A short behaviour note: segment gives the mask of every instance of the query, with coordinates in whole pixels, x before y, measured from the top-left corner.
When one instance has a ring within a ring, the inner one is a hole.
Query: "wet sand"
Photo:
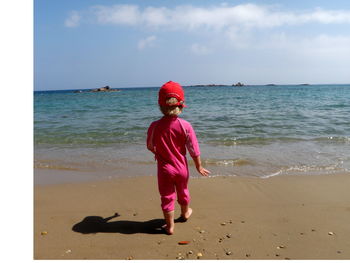
[[[279,176],[266,179],[242,177],[191,178],[190,185],[192,200],[193,215],[186,223],[176,222],[175,235],[167,236],[160,229],[164,222],[162,216],[156,178],[154,176],[113,179],[104,181],[49,185],[36,185],[34,191],[34,259],[231,259],[350,259],[350,173],[341,175],[307,176]],[[190,241],[185,245],[178,245],[179,241]],[[175,215],[179,215],[179,205]]]

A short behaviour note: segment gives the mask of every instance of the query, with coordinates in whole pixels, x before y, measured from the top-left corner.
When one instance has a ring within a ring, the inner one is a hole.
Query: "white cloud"
[[[191,32],[206,37],[208,41],[195,43],[190,46],[190,50],[197,55],[204,55],[215,51],[228,53],[239,49],[243,51],[265,54],[279,54],[280,60],[297,59],[313,59],[320,62],[341,63],[341,65],[347,65],[346,59],[350,61],[350,33],[332,32],[330,28],[323,25],[350,25],[350,10],[329,10],[318,8],[311,10],[283,10],[278,6],[254,4],[249,4],[236,5],[224,4],[201,7],[189,5],[176,6],[172,8],[164,7],[147,7],[143,8],[137,5],[94,6],[88,12],[84,13],[84,18],[101,25],[108,24],[119,26],[138,28],[149,32],[168,31]],[[137,46],[139,50],[154,46],[156,36],[150,36],[139,41]],[[289,27],[301,28],[310,24],[315,25],[322,25],[315,30],[303,35],[298,32],[288,30]],[[73,12],[66,22],[66,26],[78,26],[81,20],[79,14]],[[198,43],[210,43],[204,45]]]
[[[115,5],[113,6],[95,6],[91,9],[94,16],[96,16],[97,22],[103,24],[129,25],[136,25],[139,23],[140,13],[138,6],[132,5]]]
[[[79,26],[81,18],[81,17],[77,11],[73,11],[69,14],[71,15],[65,20],[65,26],[68,27],[75,27]]]
[[[310,55],[320,56],[324,57],[327,56],[331,57],[336,54],[340,57],[348,57],[350,62],[350,36],[320,34],[315,36],[302,37],[298,36],[290,36],[284,33],[275,34],[255,45],[257,48],[262,49],[287,50],[291,51],[293,50],[299,54]]]
[[[292,47],[296,50],[302,55],[311,58],[315,60],[333,61],[339,64],[343,61],[347,61],[348,68],[350,68],[350,36],[331,36],[323,34],[298,41],[298,43],[294,45],[298,48]]]
[[[314,82],[318,83],[325,82],[329,82],[332,78],[334,82],[345,83],[349,82],[350,54],[350,36],[334,36],[323,34],[305,37],[297,36],[293,36],[282,33],[278,35],[273,35],[270,39],[266,39],[244,51],[244,53],[253,53],[255,57],[254,63],[258,63],[259,70],[266,70],[272,68],[274,72],[279,72],[276,76],[281,74],[280,78],[290,78],[294,75],[295,80],[299,80],[304,79],[304,82]],[[293,79],[289,81],[293,84]],[[272,75],[271,73],[265,73]]]
[[[155,27],[167,25],[169,22],[167,17],[171,16],[171,12],[169,9],[165,8],[157,8],[149,7],[144,10],[144,12],[140,14],[140,22],[143,23],[143,22],[147,24],[148,26]]]
[[[344,23],[350,23],[350,12],[348,11],[344,11],[338,10],[340,11],[336,11],[328,10],[330,11],[323,10],[318,8],[313,12],[309,14],[301,15],[299,19],[304,21],[302,22],[316,22],[324,24],[339,23],[339,24]]]
[[[141,50],[145,49],[147,47],[152,47],[156,38],[155,36],[150,36],[144,39],[141,39],[138,44],[138,49]]]
[[[285,25],[298,25],[307,23],[336,24],[350,24],[350,10],[324,10],[319,8],[312,11],[302,12],[278,11],[275,7],[271,6],[251,4],[242,4],[233,6],[226,5],[222,5],[206,7],[196,7],[189,5],[171,8],[159,7],[147,7],[142,10],[136,5],[96,6],[92,8],[94,14],[99,23],[120,25],[139,26],[146,26],[156,28],[163,27],[173,30],[192,30],[202,28],[220,30],[231,27],[258,28],[266,28],[277,27]]]
[[[194,54],[199,55],[205,55],[209,53],[210,53],[210,52],[209,48],[203,45],[201,45],[196,43],[191,45],[191,50]]]

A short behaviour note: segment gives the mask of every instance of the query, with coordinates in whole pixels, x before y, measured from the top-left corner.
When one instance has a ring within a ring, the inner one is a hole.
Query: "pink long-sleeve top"
[[[147,133],[147,148],[154,153],[158,163],[158,166],[170,165],[176,171],[182,172],[185,167],[187,171],[186,147],[192,157],[196,157],[200,155],[200,151],[195,132],[190,123],[176,116],[165,116],[160,119],[151,123]]]

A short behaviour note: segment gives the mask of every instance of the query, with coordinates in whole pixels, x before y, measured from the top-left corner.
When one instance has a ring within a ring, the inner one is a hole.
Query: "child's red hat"
[[[186,107],[185,103],[184,105],[185,100],[184,93],[183,89],[180,84],[177,83],[172,81],[169,81],[162,86],[159,91],[158,104],[161,106],[170,106],[166,104],[166,100],[173,97],[177,99],[178,103],[170,105],[172,106],[181,106]]]

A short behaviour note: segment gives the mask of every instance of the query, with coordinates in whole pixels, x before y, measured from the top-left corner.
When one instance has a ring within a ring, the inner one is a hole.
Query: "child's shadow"
[[[89,216],[85,217],[82,221],[76,224],[72,228],[72,230],[83,234],[108,233],[137,234],[135,233],[158,234],[164,234],[162,227],[165,224],[164,219],[155,219],[147,221],[142,222],[136,221],[130,221],[124,220],[109,222],[108,221],[121,215],[117,213],[113,216],[105,218],[98,216]]]

